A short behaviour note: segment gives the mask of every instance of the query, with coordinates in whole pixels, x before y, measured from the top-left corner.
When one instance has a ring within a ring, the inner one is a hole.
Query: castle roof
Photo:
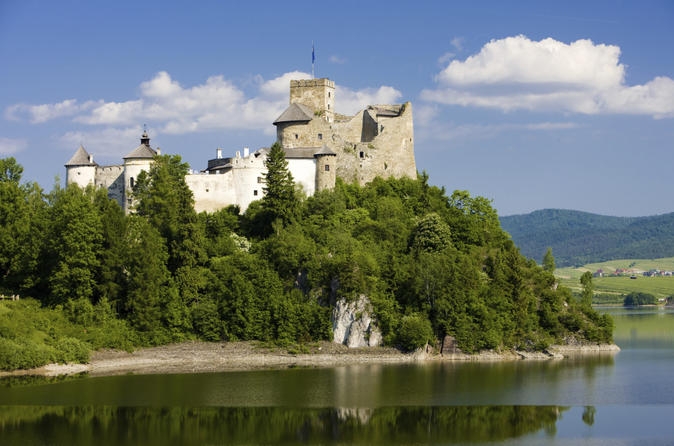
[[[80,145],[76,152],[72,157],[65,165],[66,167],[83,166],[97,166],[97,163],[94,162],[92,156],[86,151],[82,145]]]
[[[150,138],[145,131],[141,137],[141,144],[135,149],[127,155],[122,158],[125,159],[143,159],[152,158],[158,153],[150,147]]]
[[[317,154],[325,149],[331,150],[324,145],[323,147],[313,147],[291,148],[284,148],[285,156],[286,158],[295,159],[312,159]]]
[[[282,123],[293,122],[303,122],[312,121],[314,113],[310,108],[305,105],[297,103],[293,103],[272,123],[275,125]]]
[[[334,156],[338,155],[327,146],[328,145],[323,145],[322,148],[313,155],[314,157],[325,156]]]

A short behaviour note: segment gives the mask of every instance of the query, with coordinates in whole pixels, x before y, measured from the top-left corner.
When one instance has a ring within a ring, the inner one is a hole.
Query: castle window
[[[296,134],[294,135],[296,140],[299,138],[298,134]]]
[[[258,194],[258,190],[254,190],[253,193],[254,196],[257,196]]]
[[[323,137],[322,133],[318,133],[318,140],[322,140],[323,138]]]
[[[258,184],[263,183],[264,183],[264,178],[262,177],[257,177],[257,182]]]
[[[130,187],[133,188],[135,183],[135,181],[133,177],[131,177],[130,180]]]
[[[325,169],[324,169],[326,172],[330,171],[330,167],[327,163],[325,166]]]
[[[330,104],[327,104],[327,109],[330,110]]]
[[[364,158],[364,152],[362,151],[361,150],[359,154],[360,158]]]

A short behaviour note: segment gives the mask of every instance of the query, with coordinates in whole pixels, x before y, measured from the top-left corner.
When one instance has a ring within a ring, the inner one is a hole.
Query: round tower
[[[141,171],[149,171],[154,157],[158,153],[150,145],[150,138],[145,130],[140,139],[140,145],[122,159],[124,159],[124,209],[127,213],[131,210],[133,203],[132,204],[131,192]]]
[[[83,188],[90,184],[95,184],[96,169],[98,165],[93,160],[93,156],[86,151],[82,145],[80,146],[70,160],[65,164],[66,170],[66,185],[73,183]]]
[[[322,149],[313,155],[316,161],[315,191],[319,192],[323,190],[329,190],[334,189],[336,181],[336,170],[337,172],[336,159],[337,155],[325,145],[323,145]]]

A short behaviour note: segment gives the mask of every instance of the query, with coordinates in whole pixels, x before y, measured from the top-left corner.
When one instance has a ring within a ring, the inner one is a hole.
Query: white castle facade
[[[400,105],[379,105],[369,106],[352,117],[335,113],[335,91],[334,82],[324,78],[290,81],[290,105],[273,123],[277,128],[277,139],[284,149],[289,169],[297,185],[309,197],[317,191],[333,188],[337,177],[363,184],[377,177],[417,177],[414,150],[412,107],[410,102]],[[265,163],[267,147],[251,152],[247,149],[228,158],[222,158],[222,149],[217,149],[215,158],[208,161],[207,168],[199,173],[186,175],[185,181],[193,192],[196,212],[212,212],[230,205],[238,205],[243,213],[253,201],[261,199],[264,193]],[[121,165],[99,166],[81,145],[66,165],[66,183],[85,187],[90,184],[107,189],[110,197],[118,201],[127,213],[133,208],[131,192],[140,171],[149,170],[154,158],[161,150],[151,148],[149,135],[145,131],[140,140],[140,145],[125,156]]]

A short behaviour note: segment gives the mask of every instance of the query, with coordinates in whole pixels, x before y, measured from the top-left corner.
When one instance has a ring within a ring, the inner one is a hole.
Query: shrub
[[[417,313],[402,317],[398,332],[397,340],[400,348],[406,351],[412,351],[424,346],[429,342],[432,342],[434,338],[432,327],[428,318],[420,314]]]
[[[54,347],[56,351],[53,358],[55,362],[62,363],[83,363],[88,362],[89,358],[90,348],[88,344],[72,337],[60,337],[54,343]]]

